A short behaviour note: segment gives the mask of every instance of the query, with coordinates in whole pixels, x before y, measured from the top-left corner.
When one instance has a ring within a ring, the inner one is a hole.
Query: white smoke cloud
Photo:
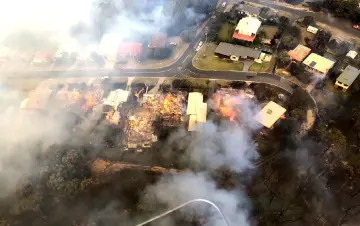
[[[150,197],[154,198],[161,203],[167,204],[172,207],[182,204],[190,200],[200,198],[207,199],[216,203],[220,208],[231,225],[241,225],[245,226],[250,225],[248,218],[251,205],[245,194],[239,188],[230,191],[217,188],[216,182],[209,175],[211,172],[224,166],[235,172],[240,173],[253,169],[253,163],[258,157],[255,144],[252,139],[252,133],[256,131],[259,127],[254,121],[255,112],[258,108],[254,102],[239,97],[242,103],[239,108],[240,112],[241,123],[231,122],[217,125],[210,121],[205,124],[202,132],[186,138],[186,132],[182,131],[172,136],[169,140],[170,147],[177,142],[178,147],[187,148],[186,154],[186,158],[190,158],[191,163],[201,170],[197,173],[185,173],[162,178],[157,184],[148,188],[146,194],[144,202],[148,204],[152,202]],[[183,207],[185,215],[189,215],[196,210],[197,214],[206,214],[206,225],[224,225],[223,220],[217,212],[207,206],[206,209],[198,205],[193,204],[189,207]]]
[[[170,208],[175,207],[188,201],[194,199],[209,199],[219,207],[225,216],[227,221],[231,225],[238,225],[247,226],[249,225],[248,216],[250,206],[243,193],[241,190],[233,191],[218,189],[214,181],[203,173],[195,174],[197,173],[187,173],[168,178],[163,178],[154,186],[148,187],[147,192],[151,194],[159,201],[163,203],[168,203]],[[225,225],[221,215],[213,208],[207,205],[195,203],[183,208],[185,214],[194,213],[197,215],[207,215],[205,217],[206,225]]]

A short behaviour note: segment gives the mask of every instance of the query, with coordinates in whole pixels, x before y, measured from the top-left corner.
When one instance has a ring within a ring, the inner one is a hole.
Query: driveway
[[[247,60],[242,62],[244,63],[243,70],[244,72],[248,72],[250,67],[254,62],[254,61]]]

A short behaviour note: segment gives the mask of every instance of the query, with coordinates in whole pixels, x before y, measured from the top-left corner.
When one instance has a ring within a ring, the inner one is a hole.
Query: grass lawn
[[[260,28],[266,33],[266,38],[270,39],[274,38],[275,35],[279,29],[278,30],[277,26],[264,25]]]
[[[257,63],[256,62],[254,63],[250,66],[249,71],[258,72],[265,72],[269,69],[270,63],[271,62]]]
[[[232,41],[232,36],[235,30],[236,25],[233,24],[229,22],[225,22],[220,29],[219,33],[218,31],[218,36],[219,40],[223,41],[227,41],[228,42]]]
[[[214,52],[217,46],[213,43],[208,43],[210,44],[204,44],[203,46],[198,53],[194,57],[192,62],[194,67],[198,68],[200,70],[211,70],[238,71],[242,71],[243,69],[244,64],[241,62],[233,62],[229,60],[221,59],[215,56]]]
[[[307,32],[306,28],[302,27],[298,24],[294,25],[297,27],[298,27],[301,33],[300,34],[300,38],[299,43],[303,45],[306,45],[305,40],[305,38],[307,38],[311,40],[311,38],[312,40],[314,36],[315,35],[309,32]]]

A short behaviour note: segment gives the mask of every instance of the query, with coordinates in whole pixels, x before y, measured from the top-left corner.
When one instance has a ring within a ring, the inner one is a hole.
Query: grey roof
[[[244,12],[246,12],[253,15],[259,15],[260,11],[260,8],[258,7],[256,7],[244,4],[240,4],[238,8],[239,9]]]
[[[360,73],[360,70],[356,68],[349,65],[345,68],[345,69],[337,79],[337,81],[347,85],[349,86],[353,83]]]
[[[221,42],[217,47],[215,50],[215,53],[227,56],[231,56],[234,55],[238,57],[246,57],[259,58],[261,51],[246,47],[227,43]]]

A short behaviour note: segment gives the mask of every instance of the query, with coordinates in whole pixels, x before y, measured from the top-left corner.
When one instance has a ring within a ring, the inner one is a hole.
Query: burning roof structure
[[[162,126],[177,126],[183,123],[185,119],[184,120],[185,112],[185,93],[181,92],[176,93],[171,93],[152,95],[145,94],[142,102],[142,106],[145,106],[150,108],[157,113],[159,118],[162,122]]]
[[[239,109],[235,106],[239,105],[241,100],[240,95],[240,90],[232,89],[220,89],[214,94],[214,98],[215,110],[217,111],[223,116],[227,118],[231,121],[235,120],[239,113]]]
[[[128,120],[126,123],[124,131],[125,134],[123,142],[125,150],[132,149],[136,149],[140,150],[143,148],[150,148],[152,143],[157,141],[157,137],[154,132],[153,124],[156,118],[156,113],[155,115],[151,108],[139,108],[134,111],[130,111],[128,115]]]
[[[83,81],[79,80],[68,80],[62,83],[58,81],[54,80],[46,80],[39,85],[34,91],[29,94],[28,100],[21,106],[25,109],[46,109],[47,107],[51,107],[69,109],[81,109],[87,111],[94,107],[96,105],[100,103],[104,92],[100,83],[93,83],[93,81],[87,83]]]
[[[172,93],[168,93],[164,95],[161,95],[159,99],[160,103],[159,104],[160,119],[162,120],[163,125],[168,126],[177,126],[183,123],[184,122],[185,108],[185,97],[183,93],[179,92],[175,94]]]
[[[242,100],[255,98],[254,97],[253,91],[249,89],[243,90],[234,89],[230,88],[230,89],[225,88],[223,89],[217,90],[217,91],[214,95],[212,108],[222,116],[227,118],[231,121],[233,121],[240,118],[238,117],[240,112],[239,105],[241,104]]]

